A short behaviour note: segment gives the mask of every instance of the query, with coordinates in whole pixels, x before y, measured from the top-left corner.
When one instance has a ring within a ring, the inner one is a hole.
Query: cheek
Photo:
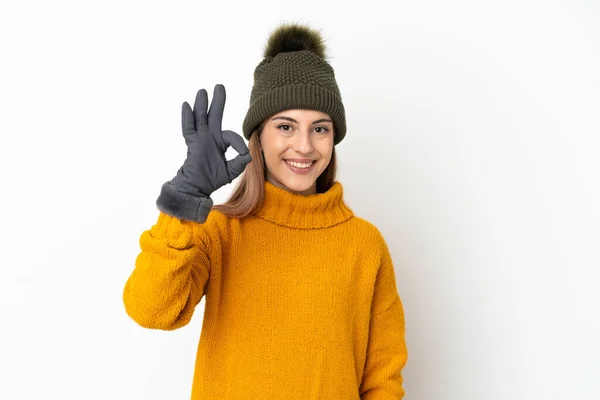
[[[281,156],[283,152],[279,147],[275,146],[272,145],[274,144],[270,144],[267,148],[263,148],[263,152],[265,160],[266,163],[271,166],[276,166],[280,161],[281,163]]]
[[[333,142],[331,141],[329,142],[325,142],[317,144],[318,145],[314,148],[323,156],[323,160],[329,162],[333,149]]]
[[[281,141],[271,140],[266,147],[263,147],[263,151],[265,158],[273,162],[277,162],[285,151],[286,149],[286,144]]]

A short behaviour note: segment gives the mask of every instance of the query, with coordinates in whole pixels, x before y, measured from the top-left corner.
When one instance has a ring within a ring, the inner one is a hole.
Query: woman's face
[[[281,188],[300,194],[316,194],[316,180],[329,164],[334,146],[334,136],[333,123],[329,115],[319,111],[300,109],[292,109],[283,111],[268,118],[265,123],[260,139],[267,170],[266,175],[267,181]]]

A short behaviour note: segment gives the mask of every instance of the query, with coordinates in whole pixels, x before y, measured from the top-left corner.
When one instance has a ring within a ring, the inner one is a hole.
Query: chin
[[[276,177],[277,181],[281,183],[288,191],[302,193],[309,191],[316,184],[316,180],[308,176],[296,176],[290,177],[283,175],[285,176]]]
[[[308,181],[308,180],[305,182],[285,182],[287,181],[282,182],[290,191],[302,193],[307,191],[311,189],[316,181]]]

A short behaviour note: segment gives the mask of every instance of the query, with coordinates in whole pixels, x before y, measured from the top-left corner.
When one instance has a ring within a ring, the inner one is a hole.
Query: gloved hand
[[[227,130],[222,131],[221,127],[226,95],[224,85],[218,84],[215,88],[210,108],[207,113],[208,103],[207,93],[205,89],[197,91],[193,112],[188,103],[184,102],[182,108],[182,127],[183,135],[187,145],[187,157],[174,178],[170,181],[164,183],[156,203],[157,207],[163,212],[182,219],[196,221],[201,223],[205,221],[213,204],[210,195],[219,188],[231,182],[242,173],[248,163],[252,160],[243,138],[235,132]],[[230,145],[240,154],[230,160],[226,160],[225,153]]]

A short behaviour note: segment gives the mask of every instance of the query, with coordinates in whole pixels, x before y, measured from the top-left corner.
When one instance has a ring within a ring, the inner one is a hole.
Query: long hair
[[[264,198],[264,187],[267,169],[265,163],[259,139],[265,124],[266,119],[259,126],[250,136],[248,145],[252,160],[246,167],[244,171],[240,176],[238,181],[228,200],[224,204],[213,205],[212,210],[217,210],[229,217],[236,218],[242,218],[250,214],[259,209],[263,202]],[[317,179],[316,186],[317,193],[323,193],[330,189],[335,181],[337,169],[337,161],[334,144],[330,162],[326,168]]]

